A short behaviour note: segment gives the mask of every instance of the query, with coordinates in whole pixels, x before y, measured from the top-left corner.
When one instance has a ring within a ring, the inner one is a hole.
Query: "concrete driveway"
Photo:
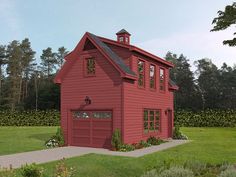
[[[168,142],[157,146],[152,146],[150,147],[129,152],[121,152],[111,151],[107,149],[98,148],[80,147],[76,147],[72,146],[56,148],[43,150],[27,152],[15,154],[7,155],[0,156],[0,167],[4,167],[8,168],[10,165],[14,168],[18,168],[27,163],[28,164],[35,163],[37,164],[44,163],[52,161],[61,160],[59,159],[74,157],[92,153],[108,155],[122,156],[131,157],[138,157],[166,149],[180,145],[189,142],[188,140],[172,140]]]

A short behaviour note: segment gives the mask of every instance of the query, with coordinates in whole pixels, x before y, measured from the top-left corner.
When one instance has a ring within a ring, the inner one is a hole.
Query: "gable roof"
[[[101,49],[104,50],[109,57],[113,62],[119,66],[119,67],[123,72],[133,76],[137,76],[136,75],[124,62],[123,59],[122,59],[114,52],[103,42],[95,35],[91,33],[88,33],[88,34]]]
[[[54,77],[54,82],[57,83],[61,83],[63,77],[70,68],[72,64],[76,61],[76,57],[75,56],[83,50],[83,46],[88,38],[97,48],[110,62],[120,73],[122,77],[131,79],[136,80],[136,75],[124,62],[122,58],[121,58],[106,45],[100,38],[93,34],[88,32],[86,32],[84,36],[82,38],[79,43],[74,50],[65,56],[65,59],[66,61],[62,67],[56,75],[55,79]]]

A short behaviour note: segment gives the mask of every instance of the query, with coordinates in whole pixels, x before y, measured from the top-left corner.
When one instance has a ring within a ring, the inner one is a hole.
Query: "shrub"
[[[139,142],[139,144],[140,146],[145,147],[150,147],[151,145],[151,144],[142,140]]]
[[[218,174],[218,177],[236,177],[236,169],[232,167],[233,168],[229,168],[224,171],[221,172],[219,176]]]
[[[16,177],[15,171],[12,169],[12,167],[8,168],[3,168],[1,169],[0,167],[0,177]]]
[[[154,169],[154,170],[149,171],[143,175],[141,176],[144,177],[194,177],[194,175],[192,171],[188,169],[186,169],[182,167],[172,167],[170,168],[165,170],[160,172],[160,171]]]
[[[188,160],[190,161],[186,161],[184,164],[184,168],[191,169],[197,177],[198,176],[199,176],[207,172],[208,168],[207,170],[207,165],[205,163],[198,161]]]
[[[55,136],[54,134],[50,139],[45,142],[46,147],[51,148],[61,146],[65,145],[64,144],[64,139],[63,132],[61,128],[58,128]]]
[[[55,168],[54,177],[73,177],[75,174],[75,169],[72,167],[68,167],[65,162],[65,159],[62,159],[56,166]]]
[[[179,110],[175,111],[175,125],[183,126],[188,127],[236,127],[236,110],[212,110],[208,109],[208,110],[194,112],[192,111]]]
[[[124,152],[132,151],[136,149],[135,148],[133,145],[127,144],[122,144],[121,146],[120,144],[119,151]]]
[[[60,115],[59,111],[55,110],[39,111],[29,110],[31,111],[12,111],[7,110],[3,111],[0,111],[0,126],[58,126],[60,121]]]
[[[43,169],[38,167],[35,163],[29,165],[27,164],[21,167],[20,172],[23,177],[42,177]]]
[[[147,143],[153,145],[158,145],[164,142],[164,141],[160,139],[153,136],[151,136],[147,139]]]
[[[115,150],[119,150],[119,149],[121,145],[121,137],[120,130],[119,129],[115,129],[115,130],[112,135],[112,139],[111,142],[112,146]]]
[[[186,169],[182,167],[172,167],[169,169],[165,170],[158,175],[157,177],[194,177],[194,176],[193,172],[189,169]]]
[[[181,132],[179,128],[180,127],[176,125],[174,128],[173,134],[172,138],[175,139],[186,140],[189,138]]]
[[[158,171],[154,169],[152,170],[151,170],[147,172],[143,175],[140,177],[158,177]]]

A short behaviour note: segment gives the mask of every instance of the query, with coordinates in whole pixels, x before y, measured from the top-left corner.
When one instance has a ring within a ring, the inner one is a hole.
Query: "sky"
[[[196,1],[182,0],[121,0],[117,1],[111,0],[44,0],[37,1],[27,0],[0,0],[0,44],[7,44],[13,40],[22,40],[26,37],[30,39],[33,49],[37,52],[36,57],[38,60],[43,49],[51,46],[55,52],[60,46],[65,46],[69,51],[73,50],[85,32],[88,31],[97,35],[112,39],[116,39],[115,33],[124,27],[131,35],[131,44],[142,48],[158,56],[163,57],[169,51],[178,54],[182,53],[189,59],[191,64],[196,60],[204,58],[210,58],[219,68],[225,62],[232,67],[236,62],[236,48],[222,45],[223,39],[232,39],[235,28],[231,28],[227,30],[218,32],[210,32],[212,27],[211,22],[217,15],[217,10],[223,10],[226,5],[232,4],[232,0],[200,0]]]

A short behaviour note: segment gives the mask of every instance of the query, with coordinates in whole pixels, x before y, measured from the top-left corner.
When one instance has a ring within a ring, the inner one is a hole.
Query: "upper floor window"
[[[140,87],[144,87],[145,82],[145,78],[144,73],[145,73],[144,68],[144,62],[140,60],[138,60],[138,86]]]
[[[122,42],[124,41],[124,37],[119,37],[119,41]]]
[[[150,87],[151,89],[155,89],[156,88],[155,85],[156,85],[155,82],[155,77],[156,73],[155,75],[156,70],[155,72],[155,66],[151,64],[149,69],[150,81]]]
[[[159,82],[160,86],[160,90],[163,91],[165,90],[165,72],[163,68],[160,68],[160,84]]]
[[[86,75],[91,76],[95,75],[95,59],[93,58],[89,58],[87,59],[86,60]]]
[[[128,42],[128,37],[125,37],[125,42],[128,43],[129,41]]]

